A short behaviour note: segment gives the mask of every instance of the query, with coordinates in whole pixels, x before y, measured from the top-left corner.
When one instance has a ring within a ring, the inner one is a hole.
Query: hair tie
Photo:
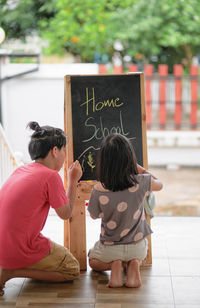
[[[39,130],[41,137],[45,135],[46,135],[47,131],[48,130],[44,129],[41,128],[40,132]]]

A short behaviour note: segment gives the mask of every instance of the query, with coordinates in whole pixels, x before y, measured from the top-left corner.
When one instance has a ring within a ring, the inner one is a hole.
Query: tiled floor
[[[199,191],[200,183],[200,168],[185,168],[173,169],[157,168],[153,168],[149,170],[157,177],[162,181],[164,189],[155,193],[156,201],[156,206],[154,210],[157,215],[170,216],[200,216],[200,189]]]
[[[154,232],[152,236],[152,245],[153,263],[151,267],[144,267],[141,269],[143,284],[142,288],[138,289],[129,289],[125,288],[113,289],[107,289],[106,284],[109,276],[108,272],[99,274],[95,272],[91,271],[89,266],[87,271],[81,274],[80,278],[71,283],[60,284],[36,282],[30,279],[23,279],[19,278],[11,280],[6,284],[5,294],[0,300],[0,307],[55,307],[104,308],[175,308],[200,308],[200,246],[199,242],[200,230],[200,217],[156,217],[152,219],[152,228]],[[62,244],[63,240],[63,222],[55,216],[49,216],[46,226],[43,233],[55,241]],[[87,229],[88,249],[98,239],[99,225],[99,221],[93,221],[87,215]]]

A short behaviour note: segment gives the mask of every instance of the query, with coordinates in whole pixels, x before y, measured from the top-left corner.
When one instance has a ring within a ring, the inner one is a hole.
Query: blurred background
[[[200,2],[196,0],[138,0],[100,0],[96,1],[90,0],[0,0],[0,169],[0,187],[16,166],[30,161],[27,150],[30,132],[26,130],[27,123],[32,120],[38,121],[41,125],[46,124],[64,128],[64,76],[68,74],[116,74],[139,71],[144,72],[148,155],[149,169],[163,181],[164,189],[156,194],[156,202],[155,215],[174,216],[200,216],[200,115],[199,82],[200,47]]]

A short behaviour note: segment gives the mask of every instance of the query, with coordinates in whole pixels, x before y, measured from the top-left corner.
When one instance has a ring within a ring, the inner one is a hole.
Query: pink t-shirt
[[[18,168],[13,173],[2,187],[0,191],[0,266],[5,269],[14,268],[20,268],[29,266],[37,262],[47,255],[51,247],[50,240],[42,235],[41,232],[45,224],[50,207],[57,208],[62,206],[68,202],[68,201],[61,178],[57,171],[48,168],[42,164],[32,163]]]

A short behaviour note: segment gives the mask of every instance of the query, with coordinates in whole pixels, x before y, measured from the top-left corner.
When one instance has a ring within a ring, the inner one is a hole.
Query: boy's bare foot
[[[4,291],[3,288],[5,287],[5,283],[3,279],[3,270],[0,266],[0,296],[3,296],[4,295]]]
[[[11,270],[8,270],[2,269],[0,266],[0,296],[3,296],[4,292],[5,285],[6,281],[7,281],[12,277],[9,275],[10,271]]]
[[[118,287],[122,287],[123,283],[122,278],[122,261],[120,260],[115,260],[117,261],[113,261],[111,265],[111,275],[108,285],[107,283],[107,287],[111,287],[114,288]]]
[[[134,259],[129,262],[127,270],[127,280],[125,284],[126,287],[133,288],[138,288],[142,286],[142,283],[140,273],[140,269],[141,261],[137,259]]]

